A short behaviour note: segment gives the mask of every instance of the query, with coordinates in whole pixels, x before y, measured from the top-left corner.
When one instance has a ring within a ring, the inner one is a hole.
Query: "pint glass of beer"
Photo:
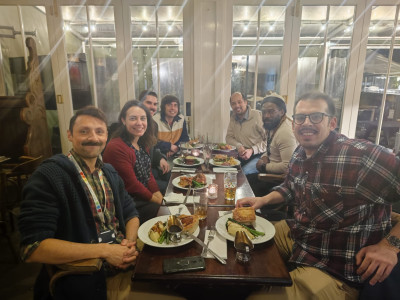
[[[228,172],[224,173],[224,191],[225,199],[228,201],[235,201],[235,197],[237,185],[237,173],[235,172]]]

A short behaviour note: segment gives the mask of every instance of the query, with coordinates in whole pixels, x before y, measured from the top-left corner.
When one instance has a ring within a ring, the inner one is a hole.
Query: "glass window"
[[[355,8],[352,6],[303,6],[302,11],[300,34],[300,40],[297,71],[296,99],[304,93],[313,90],[321,90],[330,95],[334,99],[336,107],[338,120],[338,127],[340,127],[342,106],[350,51],[352,30]]]
[[[155,91],[159,96],[159,100],[168,93],[177,96],[180,101],[181,108],[181,112],[183,112],[183,41],[183,14],[181,6],[159,6],[157,10],[155,6],[133,6],[131,10],[132,50],[134,73],[135,95],[138,97],[141,91],[146,89]]]
[[[400,27],[394,28],[395,22],[396,6],[374,6],[372,10],[370,25],[369,30],[368,41],[360,100],[356,131],[356,137],[361,138],[368,139],[379,144],[393,149],[395,145],[395,133],[399,130],[400,124],[400,89],[400,51],[399,47],[400,41]],[[392,59],[391,61],[390,52],[392,41],[392,36],[394,29],[396,33]],[[378,124],[382,124],[382,128],[380,132],[380,138],[377,142],[377,134]],[[382,113],[382,120],[379,119]],[[385,101],[384,106],[381,104]]]
[[[118,65],[116,55],[116,44],[114,14],[114,10],[112,6],[88,6],[88,13],[85,6],[62,6],[62,12],[64,23],[64,28],[72,97],[74,109],[78,109],[87,105],[96,105],[106,113],[109,123],[116,122],[120,111],[118,81]]]
[[[270,90],[279,92],[279,84],[281,64],[281,56],[283,44],[285,13],[286,6],[264,6],[260,8],[253,6],[233,6],[233,38],[232,61],[231,88],[231,92],[240,91],[249,101],[251,105],[256,98],[257,103],[256,107],[259,109],[260,102]],[[257,43],[257,35],[259,35],[259,40]],[[258,57],[258,62],[256,66],[257,55]],[[258,28],[258,21],[260,21],[260,25]]]

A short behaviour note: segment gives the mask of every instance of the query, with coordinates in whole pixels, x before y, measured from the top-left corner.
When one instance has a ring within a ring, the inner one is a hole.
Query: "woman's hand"
[[[160,161],[160,167],[163,172],[163,174],[165,174],[170,171],[170,167],[167,161],[163,158]]]
[[[152,198],[149,200],[152,202],[154,202],[160,205],[161,205],[163,198],[163,196],[160,191],[156,191],[158,192],[153,193]]]

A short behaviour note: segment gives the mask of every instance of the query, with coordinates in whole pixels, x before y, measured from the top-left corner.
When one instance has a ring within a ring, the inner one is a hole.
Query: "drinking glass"
[[[195,190],[193,193],[193,197],[194,214],[198,216],[201,221],[207,217],[208,199],[207,189],[203,188],[205,189]]]
[[[204,156],[205,165],[208,170],[209,167],[209,161],[211,157],[212,153],[212,144],[205,144],[203,148],[203,158]]]
[[[180,150],[181,154],[188,154],[189,152],[188,147],[188,143],[186,142],[181,142],[180,145]]]
[[[235,201],[236,192],[237,184],[237,173],[233,172],[228,172],[224,173],[224,194],[225,198],[228,202]]]
[[[167,231],[170,235],[170,240],[175,243],[177,243],[181,241],[181,233],[183,229],[183,226],[179,218],[175,215],[170,215],[167,220]]]

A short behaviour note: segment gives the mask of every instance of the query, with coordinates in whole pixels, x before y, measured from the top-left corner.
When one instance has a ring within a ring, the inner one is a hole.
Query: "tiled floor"
[[[20,262],[17,263],[13,254],[8,244],[7,240],[4,236],[0,236],[0,299],[9,300],[24,300],[33,299],[33,287],[35,279],[40,269],[41,265],[39,264],[28,264]],[[17,249],[19,241],[18,234],[15,233],[12,238],[14,246]]]

